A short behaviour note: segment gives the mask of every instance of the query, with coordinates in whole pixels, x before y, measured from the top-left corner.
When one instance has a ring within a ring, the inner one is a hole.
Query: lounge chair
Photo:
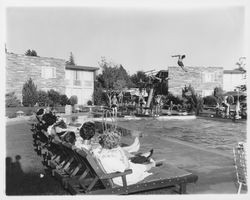
[[[82,165],[78,158],[76,157],[74,149],[77,148],[69,143],[63,142],[61,144],[62,151],[64,155],[64,162],[58,165],[52,170],[52,174],[61,182],[64,188],[67,188],[67,181],[71,178],[75,176],[79,175],[79,173],[83,173],[83,169],[84,171],[86,168],[82,166]]]
[[[104,173],[103,169],[100,163],[87,151],[77,149],[75,151],[79,158],[82,165],[86,168],[82,174],[83,175],[73,177],[67,181],[67,187],[71,194],[126,194],[137,193],[145,191],[154,190],[165,188],[173,186],[177,186],[180,194],[186,193],[186,187],[187,183],[195,183],[198,178],[197,176],[168,164],[153,168],[150,172],[154,173],[147,177],[142,181],[132,185],[127,185],[126,176],[127,175],[133,172],[131,169],[127,170],[124,172],[109,173],[109,174]],[[119,186],[113,183],[112,178],[116,177],[122,177],[123,186]]]
[[[234,157],[236,173],[238,185],[238,189],[237,193],[240,194],[243,186],[244,187],[247,188],[247,177],[246,156],[245,151],[243,146],[238,146],[233,148]]]

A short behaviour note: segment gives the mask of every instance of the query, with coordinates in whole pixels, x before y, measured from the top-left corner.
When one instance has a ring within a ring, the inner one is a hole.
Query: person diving
[[[188,70],[184,69],[184,65],[182,60],[187,56],[183,55],[174,55],[171,57],[178,57],[178,61],[177,62],[178,66],[180,66],[186,73],[187,71]]]

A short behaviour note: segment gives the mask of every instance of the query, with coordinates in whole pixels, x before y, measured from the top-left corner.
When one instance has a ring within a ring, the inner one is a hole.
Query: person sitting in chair
[[[144,161],[148,162],[143,164],[133,163],[126,154],[125,152],[120,146],[121,137],[118,133],[114,131],[110,131],[105,133],[100,136],[100,142],[99,142],[102,148],[98,149],[94,152],[95,157],[98,159],[104,169],[106,173],[121,172],[123,172],[128,169],[132,169],[132,173],[127,175],[126,178],[128,186],[129,185],[134,184],[142,180],[146,177],[152,174],[148,172],[151,168],[156,166],[156,164],[149,153]],[[113,178],[114,183],[118,185],[123,185],[121,176],[116,178]]]
[[[94,137],[95,133],[95,123],[92,121],[88,121],[84,123],[83,124],[80,129],[79,131],[80,135],[80,136],[77,140],[75,145],[76,147],[81,149],[82,148],[86,148],[84,149],[90,150],[92,148],[91,139]]]
[[[88,121],[84,123],[83,124],[80,129],[79,134],[80,132],[80,137],[78,137],[76,142],[75,145],[78,149],[84,148],[91,151],[96,148],[100,148],[99,142],[98,144],[93,144],[92,139],[95,135],[95,123],[92,121]],[[132,158],[132,154],[130,153],[134,153],[138,151],[140,147],[140,144],[138,136],[137,136],[132,144],[127,146],[122,147],[127,153],[128,156],[129,154]],[[135,130],[134,134],[138,134],[139,136],[139,132]]]
[[[60,137],[61,140],[69,143],[73,145],[75,145],[76,139],[75,132],[71,131],[67,131],[65,134]]]

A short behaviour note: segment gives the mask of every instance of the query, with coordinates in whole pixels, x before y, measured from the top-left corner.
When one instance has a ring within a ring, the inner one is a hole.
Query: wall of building
[[[203,96],[207,96],[212,94],[215,87],[223,87],[223,68],[221,67],[188,67],[186,68],[188,72],[183,71],[180,67],[170,66],[172,67],[168,67],[168,71],[169,81],[168,80],[169,92],[170,92],[175,95],[182,95],[182,90],[186,84],[188,87],[191,83],[191,86],[195,89],[196,93],[197,93]]]
[[[41,57],[37,57],[21,55],[14,54],[10,53],[6,53],[6,93],[10,92],[14,92],[21,101],[22,97],[22,89],[25,82],[30,78],[31,78],[37,86],[37,90],[48,90],[53,89],[63,94],[65,93],[65,60],[61,59]],[[55,68],[55,78],[42,78],[42,71],[51,68]]]
[[[93,101],[94,83],[94,81],[95,71],[89,71],[66,69],[66,95],[69,97],[73,95],[76,95],[78,98],[78,104],[85,105],[86,105],[89,100]]]
[[[235,87],[246,84],[246,74],[240,73],[224,73],[223,78],[223,90],[226,91],[233,91],[237,88]]]

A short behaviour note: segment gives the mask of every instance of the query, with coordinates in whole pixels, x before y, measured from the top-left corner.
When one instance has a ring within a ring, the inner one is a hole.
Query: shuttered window
[[[42,71],[41,74],[42,78],[47,79],[52,78],[56,78],[56,68],[54,67],[42,67]]]

